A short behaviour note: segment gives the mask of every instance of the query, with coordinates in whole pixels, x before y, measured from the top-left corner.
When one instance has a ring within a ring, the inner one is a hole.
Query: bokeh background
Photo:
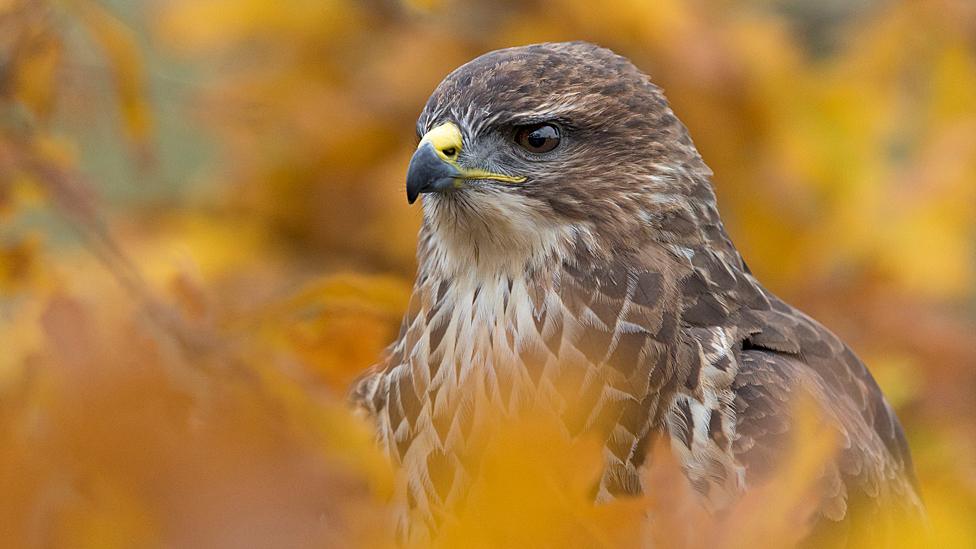
[[[866,360],[905,424],[930,513],[933,545],[970,548],[976,536],[976,4],[968,0],[581,0],[476,2],[463,0],[0,0],[0,545],[11,547],[232,547],[387,546],[390,468],[372,446],[368,429],[344,409],[345,388],[394,337],[412,284],[419,209],[405,204],[404,172],[415,142],[414,121],[427,96],[446,73],[472,57],[498,47],[553,40],[587,39],[626,55],[662,86],[711,168],[729,232],[758,277],[777,293],[834,329]],[[444,546],[495,544],[625,546],[637,539],[646,508],[680,509],[680,484],[662,480],[651,499],[594,508],[586,502],[588,484],[600,469],[597,445],[569,446],[554,469],[541,468],[531,452],[552,456],[541,426],[510,434],[518,454],[500,452],[484,489]],[[792,534],[791,517],[772,518],[770,501],[754,501],[751,526],[707,540],[711,547],[767,546]]]

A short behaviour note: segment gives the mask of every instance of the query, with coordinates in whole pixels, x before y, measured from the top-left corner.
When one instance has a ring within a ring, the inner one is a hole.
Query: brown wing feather
[[[835,336],[814,320],[773,298],[771,310],[756,314],[762,329],[744,341],[738,356],[739,372],[734,382],[737,434],[732,450],[746,468],[748,484],[762,483],[788,453],[795,424],[794,404],[800,395],[811,397],[819,404],[838,435],[839,447],[835,458],[825,466],[820,482],[820,500],[815,528],[809,543],[848,541],[875,542],[891,530],[882,527],[877,517],[920,516],[921,506],[916,489],[913,468],[904,435],[895,415],[863,363]]]

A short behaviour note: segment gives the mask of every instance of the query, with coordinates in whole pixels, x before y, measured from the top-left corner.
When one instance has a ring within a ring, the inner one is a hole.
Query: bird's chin
[[[469,186],[446,194],[424,195],[424,222],[446,265],[450,265],[451,272],[476,271],[487,277],[502,273],[511,276],[519,276],[551,254],[561,243],[568,242],[568,228],[554,223],[543,204],[522,194],[507,189]]]
[[[449,207],[454,204],[466,194],[468,194],[466,190],[462,189],[450,189],[437,192],[424,193],[420,196],[425,210],[430,207]]]
[[[489,208],[493,202],[497,202],[498,198],[497,190],[491,188],[491,182],[480,180],[465,180],[459,184],[434,192],[425,193],[421,195],[425,206],[429,204],[438,207],[451,208],[455,207],[466,208],[479,206]]]

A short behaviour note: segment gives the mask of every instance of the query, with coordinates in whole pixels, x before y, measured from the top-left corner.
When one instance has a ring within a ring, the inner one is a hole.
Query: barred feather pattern
[[[921,515],[909,450],[897,419],[864,364],[831,331],[770,293],[754,278],[729,239],[719,217],[707,168],[657,87],[625,59],[586,43],[538,45],[492,52],[455,71],[435,90],[417,125],[421,134],[446,119],[458,122],[467,140],[512,117],[574,116],[579,129],[577,146],[554,171],[549,164],[519,164],[536,182],[515,187],[481,184],[459,192],[425,196],[417,281],[398,339],[354,387],[351,399],[376,422],[380,442],[400,469],[401,536],[409,542],[427,540],[462,502],[478,470],[478,454],[491,437],[492,425],[525,414],[557,417],[568,436],[595,435],[604,441],[605,471],[594,493],[596,501],[642,493],[639,470],[651,439],[666,436],[687,477],[710,510],[724,509],[749,488],[765,482],[788,454],[795,422],[793,404],[801,395],[813,399],[841,445],[819,480],[819,499],[811,539],[853,539],[868,547],[874,518],[890,507],[905,517]],[[586,139],[596,139],[620,169],[611,173]],[[482,158],[499,162],[495,149],[480,152]],[[471,161],[479,152],[462,151],[462,161]],[[586,123],[602,129],[588,134]]]
[[[642,493],[639,469],[652,436],[665,433],[688,478],[709,509],[720,510],[774,469],[788,444],[792,397],[804,391],[821,402],[841,435],[842,453],[825,471],[819,516],[829,528],[844,522],[853,493],[868,495],[878,506],[895,499],[907,501],[906,508],[921,508],[911,480],[911,462],[897,421],[861,362],[831,332],[768,293],[756,282],[729,244],[692,248],[652,246],[635,256],[599,260],[577,235],[571,260],[550,259],[518,276],[439,278],[435,269],[420,274],[400,335],[380,366],[360,381],[355,399],[377,419],[381,442],[403,472],[398,495],[402,504],[401,531],[406,540],[427,539],[460,503],[478,468],[476,458],[494,422],[531,411],[558,416],[570,436],[595,432],[605,440],[605,472],[596,491],[597,500]],[[423,236],[422,247],[436,246],[436,237]]]

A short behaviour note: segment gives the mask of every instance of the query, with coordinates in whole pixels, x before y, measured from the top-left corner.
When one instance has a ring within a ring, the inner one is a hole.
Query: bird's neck
[[[621,202],[628,206],[598,211],[576,221],[555,215],[543,205],[519,193],[483,189],[478,193],[424,197],[424,219],[418,247],[419,279],[451,281],[457,287],[474,289],[494,281],[522,281],[528,286],[548,285],[557,271],[564,265],[574,266],[581,259],[589,262],[609,264],[620,259],[650,253],[670,255],[677,263],[690,265],[697,256],[716,255],[728,270],[747,270],[726,232],[719,215],[708,169],[703,165],[696,167],[670,167],[668,177],[648,178],[653,185]]]
[[[558,223],[546,217],[533,208],[528,208],[516,198],[501,194],[491,200],[481,200],[475,207],[460,200],[444,199],[424,204],[425,214],[418,249],[421,276],[462,282],[469,281],[473,284],[496,279],[517,279],[535,276],[545,272],[572,255],[579,243],[587,238],[588,231],[581,225]]]

